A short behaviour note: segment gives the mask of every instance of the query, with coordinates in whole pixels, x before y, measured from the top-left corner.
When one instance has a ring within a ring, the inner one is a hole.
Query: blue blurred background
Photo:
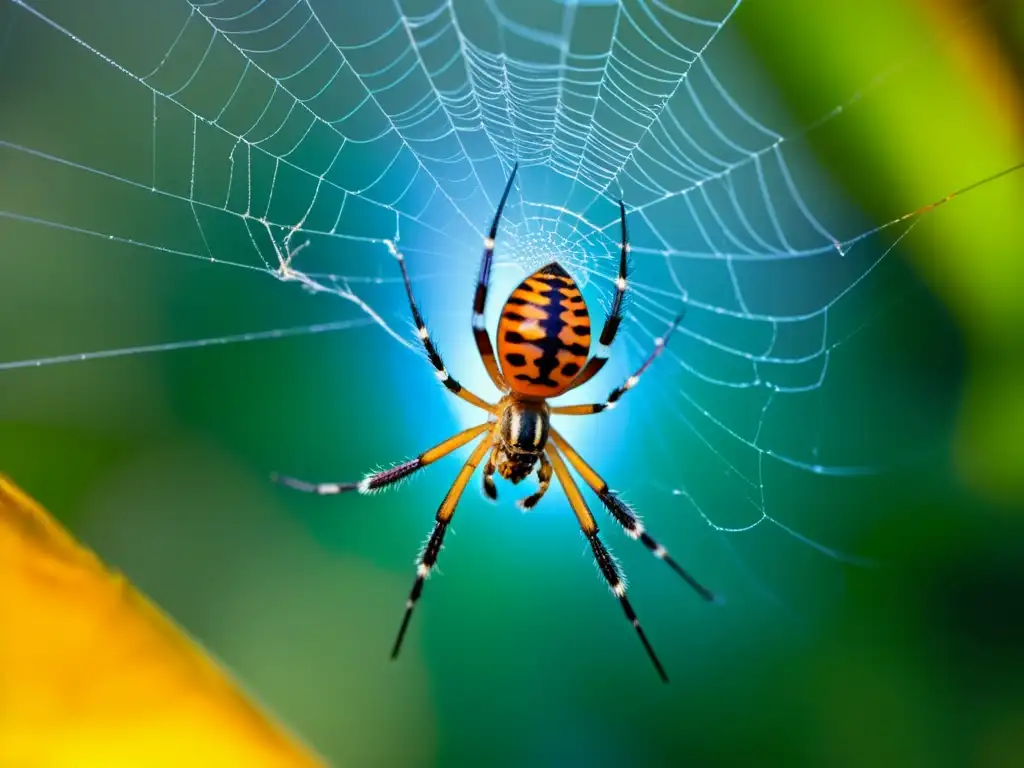
[[[141,587],[230,667],[256,696],[337,765],[1017,765],[1024,757],[1021,499],[1024,495],[1020,269],[1024,182],[1010,174],[920,216],[901,217],[1024,159],[1021,89],[1024,13],[1012,2],[658,2],[382,2],[357,8],[315,0],[4,1],[0,6],[0,467]],[[454,457],[387,495],[309,499],[268,483],[270,471],[340,481],[408,457],[482,418],[442,389],[417,348],[390,243],[405,253],[431,331],[456,378],[488,399],[494,396],[470,339],[470,305],[483,234],[513,160],[524,164],[500,234],[488,322],[521,276],[556,257],[578,278],[595,317],[607,306],[617,261],[617,196],[629,206],[636,291],[610,366],[566,402],[599,400],[638,366],[670,318],[685,305],[686,321],[665,355],[615,412],[557,424],[681,562],[727,601],[710,607],[593,506],[630,580],[632,600],[674,683],[663,687],[599,577],[559,490],[526,515],[511,502],[533,490],[500,483],[497,507],[470,486],[397,664],[387,660],[420,547],[460,460]],[[281,269],[288,246],[310,243]]]

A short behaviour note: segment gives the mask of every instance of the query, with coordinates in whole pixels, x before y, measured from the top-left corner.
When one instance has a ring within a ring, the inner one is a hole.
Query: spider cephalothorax
[[[497,422],[497,431],[489,462],[501,477],[516,484],[529,475],[538,461],[542,460],[549,433],[550,409],[545,402],[524,401],[513,396],[506,396],[500,404],[501,410]],[[493,485],[488,485],[488,495],[495,499],[497,493],[492,493]],[[485,478],[491,474],[485,465]]]
[[[413,459],[351,483],[312,483],[279,476],[281,482],[303,491],[329,495],[357,489],[363,493],[386,487],[482,436],[438,509],[435,526],[423,551],[391,657],[397,657],[417,599],[436,561],[456,506],[474,471],[489,453],[483,472],[483,487],[488,498],[497,499],[494,473],[516,485],[537,469],[539,489],[518,503],[524,508],[534,507],[545,494],[553,476],[557,477],[591,547],[596,562],[663,680],[668,679],[632,608],[620,570],[598,536],[598,526],[566,464],[566,459],[630,537],[639,540],[657,557],[663,560],[706,600],[715,599],[652,538],[630,508],[609,489],[607,484],[550,424],[551,415],[591,415],[612,407],[626,391],[632,388],[662,350],[682,316],[677,316],[641,367],[601,403],[550,407],[546,401],[588,382],[603,366],[622,319],[622,303],[627,287],[629,251],[625,207],[619,202],[622,243],[614,297],[600,335],[598,353],[589,358],[592,328],[583,295],[572,277],[555,261],[536,271],[514,289],[503,307],[499,321],[497,359],[483,319],[498,226],[516,174],[514,166],[484,244],[484,254],[473,304],[472,327],[475,342],[488,375],[503,395],[494,405],[462,387],[448,372],[434,346],[415,301],[403,255],[396,251],[417,333],[440,380],[451,393],[489,413],[488,421],[460,432]]]

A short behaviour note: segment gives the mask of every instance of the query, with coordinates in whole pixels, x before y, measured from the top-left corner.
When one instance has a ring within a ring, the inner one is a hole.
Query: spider
[[[640,540],[654,556],[664,561],[705,600],[716,601],[715,596],[684,569],[649,534],[634,513],[550,423],[551,415],[589,415],[612,409],[625,392],[632,389],[661,352],[683,316],[677,316],[642,365],[602,403],[550,406],[547,401],[586,383],[603,368],[623,317],[623,301],[627,287],[629,249],[625,206],[620,200],[621,250],[615,296],[602,328],[597,353],[590,358],[591,328],[587,306],[575,281],[557,262],[551,262],[523,280],[504,303],[498,327],[498,362],[483,319],[498,228],[519,164],[514,165],[487,235],[473,303],[472,328],[476,346],[491,380],[503,394],[497,403],[489,403],[460,385],[448,371],[432,341],[415,300],[403,255],[395,248],[417,333],[440,382],[453,394],[490,414],[487,421],[458,433],[412,459],[350,483],[312,483],[275,474],[275,480],[297,490],[324,495],[356,491],[366,494],[389,486],[482,436],[439,507],[433,529],[418,562],[416,574],[390,658],[397,658],[415,606],[442,547],[444,537],[461,496],[484,456],[483,491],[492,500],[498,499],[494,473],[516,485],[538,468],[539,489],[517,503],[525,510],[534,507],[547,492],[553,475],[558,479],[594,555],[599,570],[622,607],[663,682],[669,680],[628,599],[622,572],[598,536],[599,528],[567,466],[566,461],[590,487],[630,538]]]

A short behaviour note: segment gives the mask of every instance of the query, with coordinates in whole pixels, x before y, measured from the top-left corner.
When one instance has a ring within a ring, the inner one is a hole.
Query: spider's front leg
[[[608,486],[604,480],[556,430],[551,430],[549,437],[551,446],[565,455],[571,465],[598,496],[609,512],[623,528],[629,537],[640,541],[657,558],[664,561],[679,575],[704,599],[710,602],[721,602],[717,596],[699,582],[670,556],[667,550],[651,537],[642,523],[632,511]]]
[[[444,457],[473,440],[492,427],[492,422],[486,422],[458,433],[412,459],[383,470],[365,476],[362,480],[354,482],[311,482],[275,473],[271,476],[274,481],[299,491],[323,495],[331,495],[354,491],[361,493],[370,493],[387,487]]]
[[[540,465],[537,471],[539,482],[539,486],[538,490],[529,496],[518,501],[517,505],[525,511],[533,508],[538,503],[548,490],[553,474],[553,470],[550,462],[545,454],[541,453],[539,456]]]

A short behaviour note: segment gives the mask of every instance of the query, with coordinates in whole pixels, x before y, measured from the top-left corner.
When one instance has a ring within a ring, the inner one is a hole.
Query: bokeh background
[[[729,94],[788,141],[785,158],[802,198],[837,239],[864,237],[845,257],[764,252],[731,264],[745,299],[771,317],[810,311],[816,319],[773,349],[787,364],[759,366],[721,354],[721,345],[764,354],[767,323],[729,321],[699,307],[730,306],[735,296],[718,261],[659,256],[661,246],[693,250],[692,225],[714,218],[655,207],[662,239],[634,217],[637,298],[613,365],[579,397],[599,397],[628,373],[684,297],[696,302],[673,348],[614,413],[564,429],[684,565],[727,599],[724,606],[703,605],[659,563],[605,522],[605,537],[629,573],[634,604],[674,683],[662,686],[591,564],[559,491],[526,516],[511,501],[530,491],[500,484],[498,507],[470,488],[397,664],[387,659],[422,541],[459,460],[455,457],[387,495],[306,499],[268,483],[270,471],[341,481],[413,454],[473,421],[472,410],[447,395],[415,352],[395,265],[380,240],[395,237],[395,216],[343,199],[242,150],[163,97],[169,94],[210,120],[274,104],[260,80],[238,68],[237,50],[198,17],[214,16],[281,78],[312,58],[285,30],[291,4],[230,1],[191,6],[183,1],[3,3],[0,21],[0,466],[218,656],[262,702],[337,765],[1019,765],[1024,758],[1024,537],[1024,393],[1022,267],[1024,176],[1007,175],[903,224],[883,225],[1024,160],[1024,14],[1017,3],[956,0],[742,3],[704,55]],[[457,205],[434,199],[418,177],[381,175],[393,150],[385,141],[356,146],[331,165],[332,146],[287,124],[287,99],[273,152],[361,192],[428,221],[399,224],[419,297],[455,376],[487,396],[486,379],[469,342],[468,313],[480,237],[507,167],[494,160],[474,163],[475,177],[446,185]],[[597,314],[614,273],[614,207],[561,180],[551,162],[527,164],[500,243],[491,314],[523,272],[553,254],[572,266]],[[455,4],[463,37],[490,51],[518,45],[508,30],[519,13],[528,29],[566,17],[557,1]],[[313,2],[326,24],[350,45],[399,18],[422,21],[441,6],[419,3],[354,10]],[[278,262],[260,215],[312,242],[293,264],[327,290],[313,292],[269,274]],[[296,335],[58,362],[53,357],[287,329]],[[608,3],[578,3],[573,43],[600,52],[608,47]],[[731,3],[626,3],[636,14],[724,16]],[[422,83],[369,81],[416,125]],[[796,249],[823,245],[805,218],[783,219]],[[382,69],[409,54],[399,35],[369,49]],[[341,79],[317,110],[339,117],[355,87]],[[780,209],[795,199],[779,176],[766,183]],[[758,375],[806,392],[734,386]],[[575,207],[558,227],[542,219],[567,197]],[[340,221],[335,236],[316,234],[318,216]],[[720,114],[725,132],[745,130],[733,113]],[[644,194],[626,179],[620,191],[642,205]],[[610,228],[581,241],[588,220]],[[374,128],[357,117],[346,136]],[[520,41],[520,59],[542,55]]]

